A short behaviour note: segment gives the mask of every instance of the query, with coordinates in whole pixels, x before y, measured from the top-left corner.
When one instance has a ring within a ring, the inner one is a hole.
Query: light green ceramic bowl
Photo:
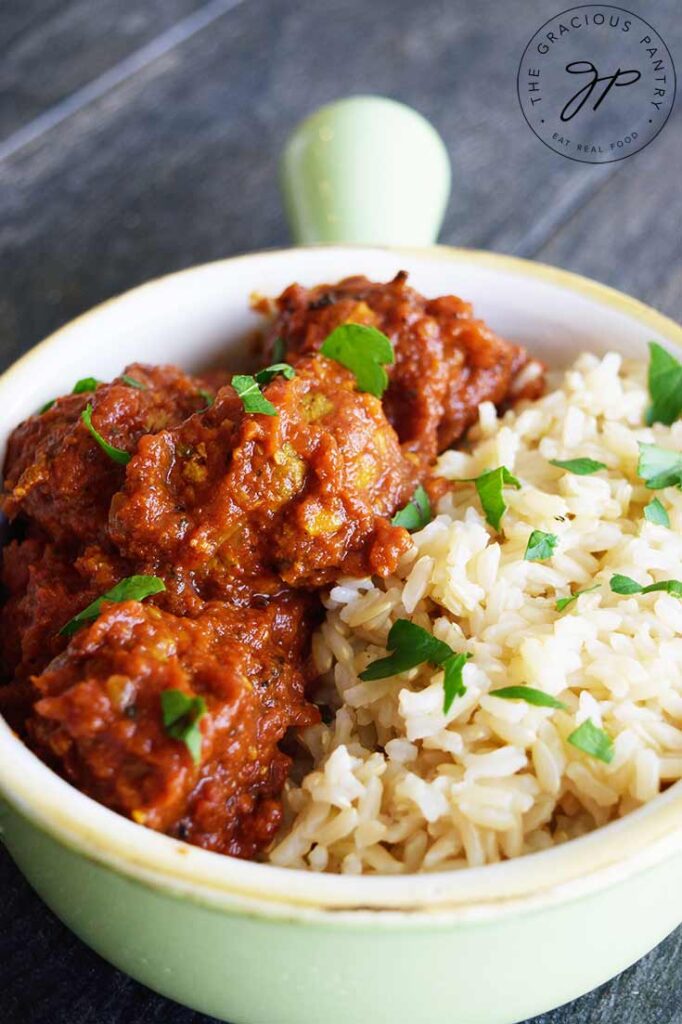
[[[682,787],[678,785],[629,817],[561,847],[494,866],[446,874],[378,878],[323,876],[242,862],[194,848],[129,822],[81,795],[39,762],[0,720],[1,830],[9,851],[34,888],[66,924],[109,961],[157,991],[233,1024],[441,1024],[512,1024],[571,999],[611,977],[649,950],[682,920]],[[189,368],[219,360],[233,366],[244,353],[244,339],[257,322],[247,305],[250,292],[275,294],[294,279],[309,285],[358,272],[383,280],[405,267],[419,289],[432,294],[454,291],[475,302],[478,311],[501,333],[524,342],[553,365],[563,364],[584,348],[644,356],[649,337],[682,347],[682,329],[649,309],[611,290],[560,271],[508,257],[447,248],[418,249],[329,246],[257,254],[211,264],[155,281],[100,307],[62,329],[23,358],[0,381],[0,441],[34,408],[84,375],[111,378],[129,360],[177,362]],[[393,232],[401,204],[388,202],[386,232]],[[448,189],[440,164],[430,182]],[[308,238],[314,219],[309,214],[298,235]],[[373,207],[372,216],[381,242],[381,219]],[[373,100],[367,124],[382,111]],[[325,216],[324,189],[318,211]]]

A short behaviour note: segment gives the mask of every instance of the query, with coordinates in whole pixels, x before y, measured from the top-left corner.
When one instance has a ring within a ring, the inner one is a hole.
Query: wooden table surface
[[[682,136],[679,103],[663,133],[631,159],[596,167],[574,163],[546,149],[529,130],[518,108],[515,80],[520,55],[533,32],[564,6],[557,0],[221,0],[5,0],[0,6],[0,360],[2,368],[46,335],[88,307],[154,276],[233,253],[289,243],[277,191],[276,164],[284,139],[298,119],[323,102],[348,94],[381,93],[406,101],[427,115],[442,133],[452,157],[454,188],[441,240],[450,243],[503,251],[567,267],[624,290],[678,319],[682,318]],[[5,853],[0,856],[0,1019],[7,1024],[207,1024],[209,1019],[162,999],[105,964],[60,925],[25,884]],[[607,985],[571,1005],[537,1018],[534,1024],[680,1024],[682,931],[677,932],[644,960]],[[624,0],[628,8],[652,22],[676,57],[682,43],[680,0]]]

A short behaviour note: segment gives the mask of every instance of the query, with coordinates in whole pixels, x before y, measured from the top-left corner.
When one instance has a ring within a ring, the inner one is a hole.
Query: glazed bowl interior
[[[249,298],[255,293],[274,297],[293,280],[310,286],[358,273],[386,281],[402,269],[409,271],[411,284],[428,295],[454,293],[468,300],[496,332],[523,344],[555,370],[569,364],[580,351],[618,351],[628,357],[646,358],[648,339],[682,348],[682,328],[634,300],[570,274],[509,257],[452,249],[414,250],[324,247],[267,252],[212,263],[149,283],[84,315],[32,350],[0,379],[0,443],[3,449],[13,427],[49,399],[70,389],[79,377],[112,378],[129,362],[175,363],[190,371],[217,364],[236,369],[248,367],[251,341],[262,320],[249,309]],[[36,759],[0,719],[0,791],[20,812],[68,845],[127,874],[215,904],[267,906],[272,913],[309,913],[360,908],[431,913],[435,910],[474,915],[499,914],[520,899],[531,901],[579,884],[584,889],[604,884],[604,876],[614,877],[648,865],[682,847],[682,783],[628,817],[563,846],[501,864],[459,872],[397,877],[345,877],[315,874],[238,861],[189,846],[129,822],[77,792]]]

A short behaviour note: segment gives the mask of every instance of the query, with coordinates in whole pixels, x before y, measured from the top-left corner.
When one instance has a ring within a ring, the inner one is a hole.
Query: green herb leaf
[[[124,579],[100,597],[94,601],[63,626],[59,633],[64,636],[71,636],[85,624],[98,618],[104,602],[117,603],[128,600],[141,601],[147,597],[165,591],[165,583],[156,576],[136,575]]]
[[[259,385],[263,386],[270,382],[274,377],[280,374],[288,380],[295,378],[295,370],[290,364],[283,362],[279,362],[271,365],[259,371],[255,375],[255,379]]]
[[[207,706],[203,697],[197,696],[191,697],[179,689],[169,689],[161,693],[162,718],[165,731],[172,738],[184,743],[190,753],[195,764],[199,764],[201,759],[202,733],[200,727],[200,721],[207,712]]]
[[[561,598],[556,601],[556,610],[560,612],[577,600],[582,595],[591,592],[600,588],[601,584],[598,583],[590,587],[580,590],[567,597]]]
[[[97,386],[102,382],[93,377],[86,377],[77,381],[72,390],[72,394],[76,394],[87,393],[95,391]]]
[[[517,478],[512,475],[506,467],[502,466],[492,470],[487,471],[473,481],[480,499],[482,508],[487,521],[495,530],[499,530],[502,517],[507,508],[503,495],[503,486],[511,486],[519,490],[521,485]]]
[[[423,486],[419,485],[406,505],[395,514],[391,521],[393,525],[403,527],[411,532],[424,528],[433,518],[429,497]]]
[[[126,465],[130,461],[131,457],[130,453],[114,446],[105,440],[92,424],[92,407],[89,403],[81,414],[81,418],[85,425],[95,440],[105,453],[114,461],[122,465]]]
[[[665,508],[658,498],[654,498],[644,509],[644,517],[647,521],[670,528],[670,520],[667,512]]]
[[[231,384],[242,401],[245,412],[250,413],[258,413],[270,416],[278,415],[277,408],[262,395],[259,384],[253,375],[235,375],[232,379]]]
[[[473,655],[467,653],[453,654],[442,663],[444,671],[443,689],[444,687],[443,714],[447,714],[456,698],[465,694],[466,690],[463,680],[463,667]]]
[[[666,592],[678,597],[682,597],[682,581],[674,580],[667,580],[644,586],[640,584],[635,580],[627,576],[620,574],[614,574],[610,581],[610,587],[613,592],[621,595],[644,594],[655,592]]]
[[[558,538],[556,535],[537,530],[533,530],[530,535],[524,555],[524,560],[533,561],[541,561],[550,558],[558,544]]]
[[[327,337],[320,349],[322,354],[338,362],[355,374],[358,390],[381,397],[388,384],[388,377],[383,365],[394,363],[394,353],[390,340],[381,332],[375,328],[353,323],[348,323],[339,326]]]
[[[52,399],[45,403],[38,411],[38,415],[41,415],[46,412],[54,406],[56,402],[56,399]]]
[[[504,699],[521,699],[532,705],[547,707],[563,710],[568,710],[566,705],[546,692],[523,685],[519,686],[509,686],[490,691],[489,695]]]
[[[613,760],[615,751],[612,739],[604,730],[594,725],[592,721],[587,719],[566,738],[572,745],[590,756],[608,764]]]
[[[682,414],[682,364],[661,346],[654,342],[649,342],[650,358],[648,377],[648,385],[652,403],[647,415],[647,421],[650,425],[656,421],[670,426]]]
[[[390,677],[427,662],[440,666],[456,653],[445,643],[436,638],[426,630],[406,619],[400,619],[393,623],[387,639],[387,649],[393,653],[372,663],[359,675],[360,680],[368,681]]]
[[[627,576],[620,574],[615,574],[611,577],[610,584],[610,588],[612,592],[622,595],[629,595],[643,592],[643,586],[633,579]]]
[[[682,453],[674,450],[663,448],[654,444],[648,444],[639,442],[640,453],[637,470],[638,475],[644,480],[648,489],[656,490],[672,486],[682,489]]]
[[[122,374],[120,378],[124,383],[131,387],[135,389],[144,391],[148,390],[148,386],[142,382],[126,374]]]
[[[436,638],[426,630],[405,619],[399,619],[392,625],[387,641],[387,649],[393,653],[372,663],[359,675],[360,679],[367,681],[385,678],[401,673],[426,662],[443,667],[444,673],[443,686],[444,690],[443,713],[447,714],[456,698],[467,692],[463,680],[463,669],[471,654],[457,654],[445,643]]]
[[[666,592],[677,597],[682,597],[682,581],[672,579],[658,582],[647,586],[643,588],[642,593],[646,594],[654,592]]]
[[[279,363],[284,361],[286,350],[286,343],[282,337],[277,337],[273,343],[271,355],[274,363]]]
[[[551,459],[550,463],[555,466],[565,470],[576,475],[590,475],[600,470],[608,469],[604,463],[585,457],[572,459],[566,460]]]
[[[203,398],[206,403],[205,409],[211,408],[215,400],[213,395],[209,391],[205,389],[199,388],[197,393]]]

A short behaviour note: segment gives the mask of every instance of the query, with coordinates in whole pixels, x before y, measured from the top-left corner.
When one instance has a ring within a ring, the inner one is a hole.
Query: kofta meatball
[[[111,504],[110,535],[125,558],[163,575],[163,565],[173,565],[175,576],[169,587],[186,597],[197,591],[203,599],[223,599],[256,580],[270,591],[284,584],[319,588],[343,573],[388,575],[410,543],[406,531],[390,524],[390,518],[412,495],[418,478],[415,464],[405,457],[376,397],[357,391],[354,375],[335,362],[319,356],[295,358],[295,377],[276,376],[262,391],[275,414],[246,414],[233,388],[224,388],[210,411],[175,428],[142,438],[128,469],[125,484]]]
[[[101,447],[82,419],[82,413],[89,404],[92,408],[92,425],[105,441],[126,456],[132,454],[141,436],[175,426],[206,405],[213,393],[208,382],[188,376],[173,366],[150,367],[134,364],[111,384],[97,384],[95,390],[59,397],[51,407],[25,421],[11,434],[6,455],[2,510],[11,521],[20,516],[38,525],[49,538],[63,544],[102,542],[106,539],[109,504],[114,493],[121,487],[125,477],[125,464],[110,457]]]
[[[386,414],[406,449],[430,463],[439,452],[455,443],[476,420],[480,402],[491,401],[498,405],[523,397],[537,397],[544,388],[542,365],[531,359],[524,348],[501,339],[481,321],[474,317],[471,305],[452,295],[429,300],[407,285],[407,273],[401,272],[389,283],[373,282],[362,276],[349,277],[334,285],[320,285],[309,289],[296,284],[289,286],[275,302],[275,318],[267,334],[266,349],[269,353],[279,338],[286,354],[316,352],[335,327],[350,322],[376,327],[389,337],[394,346],[395,364],[387,368],[391,383],[383,398]]]
[[[304,698],[305,677],[299,666],[312,621],[308,596],[290,595],[247,613],[221,605],[208,605],[197,619],[182,619],[135,600],[107,606],[96,622],[77,633],[67,648],[33,681],[39,696],[27,721],[28,740],[37,753],[82,791],[133,820],[215,851],[250,858],[271,841],[280,823],[280,794],[291,762],[277,747],[287,730],[316,722],[319,713]],[[163,695],[171,691],[185,698],[187,720],[175,729],[164,723]],[[195,745],[187,741],[190,731],[196,730]]]

